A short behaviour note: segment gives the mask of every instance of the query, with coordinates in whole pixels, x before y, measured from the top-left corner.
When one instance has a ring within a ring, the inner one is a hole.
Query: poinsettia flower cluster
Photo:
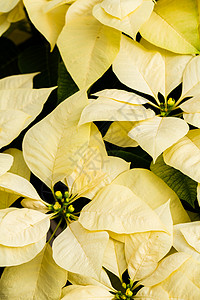
[[[93,300],[172,299],[195,300],[200,298],[200,248],[199,244],[200,230],[200,221],[192,222],[176,193],[161,179],[148,169],[130,168],[130,163],[121,158],[109,155],[104,140],[120,147],[140,147],[152,157],[153,165],[161,154],[166,164],[180,171],[198,183],[196,195],[200,204],[200,128],[200,62],[199,58],[200,42],[198,30],[199,22],[199,3],[193,0],[176,1],[126,0],[24,0],[6,2],[0,0],[0,34],[4,33],[11,23],[24,17],[24,7],[33,25],[43,34],[50,44],[52,50],[57,45],[65,65],[80,90],[60,103],[54,110],[36,124],[31,123],[40,113],[46,100],[55,87],[49,88],[33,89],[33,77],[37,74],[15,75],[0,80],[0,148],[7,146],[30,124],[23,138],[22,150],[8,149],[0,154],[0,266],[5,267],[0,282],[0,299],[62,299]],[[111,65],[114,73],[125,89],[106,89],[97,91],[88,99],[91,85],[104,74]],[[48,193],[38,193],[30,181],[30,172],[41,181]],[[94,121],[112,121],[104,139]],[[21,207],[15,204],[19,196]],[[175,92],[177,88],[181,91],[179,97]]]

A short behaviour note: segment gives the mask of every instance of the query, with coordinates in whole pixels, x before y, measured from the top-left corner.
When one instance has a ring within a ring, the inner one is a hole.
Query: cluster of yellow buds
[[[129,284],[124,283],[123,281],[122,286],[122,287],[124,290],[124,292],[120,291],[118,291],[115,295],[115,299],[124,300],[131,300],[134,294],[132,290],[133,288],[133,280],[132,282],[131,279]]]
[[[69,203],[72,201],[68,191],[66,191],[63,193],[59,190],[54,193],[55,201],[55,203],[48,206],[49,210],[64,216],[65,217],[69,220],[70,219],[71,219],[73,220],[77,218],[71,213],[73,213],[75,209],[73,205]]]
[[[164,117],[168,116],[169,114],[172,110],[174,106],[175,102],[175,100],[174,99],[170,97],[167,101],[168,102],[163,104],[162,102],[160,105],[161,116]]]

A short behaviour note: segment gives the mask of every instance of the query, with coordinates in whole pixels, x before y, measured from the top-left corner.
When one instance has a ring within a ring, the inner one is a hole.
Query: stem
[[[47,243],[48,245],[54,236],[60,225],[62,221],[62,218],[61,218],[56,227],[54,231],[48,241]]]
[[[153,106],[157,108],[158,109],[159,109],[161,108],[152,102],[150,101],[149,100],[148,104]]]

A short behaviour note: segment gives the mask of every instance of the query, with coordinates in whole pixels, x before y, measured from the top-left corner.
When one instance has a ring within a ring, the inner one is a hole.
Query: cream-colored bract
[[[168,201],[167,203],[161,206],[155,210],[158,215],[163,223],[165,224],[168,229],[168,233],[164,232],[155,231],[151,231],[142,233],[137,233],[126,236],[125,241],[125,251],[129,274],[132,280],[137,281],[142,279],[150,275],[156,268],[158,263],[170,250],[172,246],[173,240],[173,223]]]
[[[153,10],[154,2],[150,0],[133,1],[127,0],[114,1],[88,0],[68,1],[58,0],[57,1],[39,0],[34,1],[28,0],[24,0],[24,4],[31,20],[38,30],[44,35],[51,45],[51,50],[57,44],[64,62],[70,74],[80,89],[91,86],[96,80],[100,78],[111,65],[119,51],[120,44],[121,32],[124,32],[134,37],[143,23],[149,18]]]
[[[154,162],[161,153],[177,142],[186,135],[189,129],[188,123],[199,127],[199,102],[198,98],[200,93],[200,58],[192,55],[179,55],[159,48],[143,40],[141,41],[142,45],[125,36],[122,36],[120,50],[113,64],[113,70],[122,83],[133,89],[153,97],[155,101],[146,100],[145,98],[133,93],[114,89],[101,91],[95,94],[99,98],[96,100],[90,100],[90,102],[83,111],[79,124],[83,124],[87,122],[109,120],[115,121],[107,132],[105,139],[110,142],[124,147],[132,145],[127,137],[124,142],[120,140],[120,133],[122,134],[122,139],[127,132],[129,136],[133,141],[133,146],[139,145],[152,156]],[[181,83],[183,81],[183,87],[181,97],[176,101],[168,96],[171,91]],[[153,109],[147,109],[143,106],[145,99],[148,104],[160,111],[156,117]],[[175,113],[180,107],[183,111],[184,120],[176,117]],[[187,97],[195,97],[184,102],[182,101]],[[120,131],[115,138],[115,132],[119,129]],[[159,93],[163,95],[163,100],[160,99]]]
[[[87,103],[86,91],[82,91],[75,94],[61,103],[54,111],[45,118],[30,129],[26,134],[23,141],[23,151],[25,160],[31,171],[38,177],[48,186],[52,189],[56,182],[71,174],[77,162],[80,158],[82,151],[87,148],[89,142],[90,130],[90,124],[82,125],[84,126],[78,128],[77,126],[82,110]],[[48,138],[46,135],[48,131]]]
[[[29,181],[30,177],[30,171],[24,161],[21,150],[16,149],[8,149],[3,154],[2,152],[0,156],[1,164],[0,187],[0,209],[8,208],[11,204],[21,196],[25,198],[24,201],[35,201],[40,203],[44,206],[38,194],[32,185]],[[14,158],[14,163],[12,162]]]
[[[170,199],[170,210],[172,215],[173,223],[176,224],[185,222],[189,222],[190,220],[178,197],[174,191],[161,179],[152,172],[146,169],[136,168],[130,170],[119,175],[112,183],[122,185],[128,187],[131,191],[145,202],[154,210],[163,205]]]
[[[79,219],[79,222],[86,228],[93,231],[100,230],[106,230],[114,232],[120,234],[129,234],[138,232],[155,231],[155,230],[160,231],[168,232],[168,230],[160,220],[156,213],[141,199],[134,194],[130,189],[124,186],[111,183],[111,184],[101,189],[89,204],[82,209]]]
[[[25,208],[20,209],[16,208],[9,208],[5,209],[0,209],[0,229],[1,237],[0,241],[1,261],[1,266],[9,266],[21,264],[26,262],[30,260],[36,256],[42,249],[45,245],[46,241],[46,234],[49,229],[50,223],[50,219],[51,215],[46,215],[40,212],[33,210]]]
[[[23,1],[29,15],[30,19],[35,26],[45,37],[49,42],[51,44],[51,48],[52,50],[57,41],[59,35],[65,23],[65,16],[68,9],[70,5],[73,1],[59,1],[37,0],[33,2],[32,0],[25,0]]]
[[[141,259],[143,258],[142,263],[138,261],[139,257],[139,250],[137,246],[144,247],[144,241],[141,234],[141,238],[136,244],[133,250],[128,239],[126,244],[127,253],[124,250],[123,244],[111,239],[109,240],[108,247],[106,248],[104,257],[106,265],[110,271],[112,271],[117,274],[121,264],[121,270],[122,272],[127,265],[125,261],[123,266],[124,254],[128,255],[128,252],[133,253],[131,266],[134,262],[137,269],[141,271],[143,264],[147,267],[146,271],[150,274],[147,276],[141,274],[141,280],[130,290],[134,293],[134,288],[138,287],[140,284],[144,286],[133,297],[133,299],[151,299],[155,300],[162,299],[167,300],[174,298],[187,300],[192,299],[194,300],[198,298],[200,291],[198,282],[200,274],[199,263],[194,261],[189,254],[178,252],[163,258],[164,252],[161,254],[162,250],[160,245],[160,263],[158,256],[155,262],[157,262],[154,269],[151,270],[156,251],[157,246],[154,243],[152,238],[152,247],[149,254],[145,251],[140,251]],[[113,299],[114,295],[119,292],[107,283],[107,280],[102,280],[102,276],[98,282],[89,278],[74,274],[73,273],[72,280],[73,285],[64,288],[62,294],[62,300],[72,299],[71,297],[82,300],[87,299],[91,299],[95,300],[100,299]],[[161,209],[164,218],[166,206]],[[138,277],[130,277],[131,281],[134,282]],[[183,285],[176,282],[185,283]],[[169,249],[165,248],[167,253]],[[127,239],[131,236],[127,235]],[[190,291],[186,290],[186,286]],[[149,232],[149,237],[152,235]],[[159,253],[159,246],[158,248],[158,255]],[[109,257],[109,264],[107,261]],[[70,275],[68,279],[70,280]]]
[[[30,124],[41,111],[45,102],[53,89],[56,87],[52,88],[33,89],[32,87],[33,77],[37,74],[35,73],[31,74],[16,75],[7,77],[0,80],[0,109],[1,113],[0,124],[0,148],[8,144],[15,138],[16,138],[23,129]]]
[[[145,287],[140,290],[137,294],[137,299],[149,299],[149,297],[154,300],[161,299],[167,300],[176,298],[174,299],[194,300],[199,299],[200,295],[199,279],[200,277],[200,263],[190,257],[190,256],[180,252],[171,255],[167,257],[162,261],[160,263],[157,269],[150,277],[143,280],[141,282]]]
[[[6,32],[9,27],[11,24],[12,23],[19,21],[25,18],[24,6],[21,0],[15,0],[7,1],[1,0],[0,3],[0,36],[5,32]]]
[[[189,131],[187,135],[168,149],[164,151],[163,156],[165,162],[169,165],[179,170],[186,175],[198,182],[200,182],[200,129],[194,129]]]
[[[54,261],[52,257],[52,251],[50,246],[46,245],[42,251],[34,258],[30,261],[21,265],[13,267],[7,267],[4,272],[1,279],[0,284],[0,298],[5,299],[21,299],[25,300],[38,299],[49,299],[56,300],[60,298],[61,294],[61,288],[65,285],[67,278],[67,272],[58,266]]]
[[[193,256],[193,258],[199,261],[200,261],[200,245],[199,241],[200,229],[200,222],[196,220],[196,222],[183,223],[175,225],[174,228],[174,239],[173,244],[174,248],[178,251],[181,251],[189,254]]]
[[[80,88],[88,87],[95,82],[98,78],[102,76],[106,70],[110,67],[116,56],[119,50],[121,34],[120,32],[99,22],[92,14],[92,9],[95,4],[99,2],[99,0],[80,0],[71,5],[66,15],[66,23],[58,39],[58,47],[64,62],[69,72],[74,80]],[[65,43],[67,39],[68,43]]]
[[[128,0],[105,0],[100,3],[94,6],[93,11],[93,15],[102,23],[106,25],[114,28],[125,33],[135,39],[136,35],[140,28],[142,24],[146,22],[150,16],[154,8],[154,4],[152,0],[142,1],[138,0],[134,1]]]
[[[143,37],[150,42],[160,47],[177,53],[186,54],[199,53],[200,49],[200,44],[198,28],[199,24],[199,19],[197,3],[199,1],[187,0],[178,1],[174,0],[170,1],[164,0],[159,0],[159,2],[155,4],[154,10],[147,22],[142,25],[140,29],[140,32]]]
[[[71,272],[80,274],[85,276],[89,276],[95,279],[99,278],[103,261],[103,257],[106,246],[108,242],[109,236],[107,232],[94,232],[86,230],[77,220],[71,224],[57,237],[53,243],[52,247],[53,251],[53,257],[56,263],[61,267]]]

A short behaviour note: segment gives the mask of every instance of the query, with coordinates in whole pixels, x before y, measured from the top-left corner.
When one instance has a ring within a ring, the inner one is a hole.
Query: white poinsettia
[[[183,223],[174,225],[174,239],[173,244],[174,248],[178,251],[181,251],[189,254],[193,256],[193,258],[199,261],[200,261],[200,244],[199,240],[200,234],[200,222],[196,220],[196,222]]]
[[[170,249],[163,242],[160,235],[160,244],[155,242],[151,232],[149,232],[149,240],[143,239],[143,234],[136,244],[130,242],[130,235],[127,236],[126,244],[110,239],[104,255],[103,266],[118,277],[121,282],[121,288],[118,283],[119,290],[113,287],[109,281],[108,277],[103,269],[100,279],[96,280],[87,277],[69,273],[68,279],[73,285],[64,288],[62,294],[62,300],[72,299],[72,298],[81,300],[86,299],[91,299],[96,300],[101,298],[106,300],[123,299],[165,299],[169,300],[172,297],[185,300],[194,299],[198,299],[200,292],[198,281],[200,273],[200,264],[195,262],[190,255],[181,252],[170,255],[163,259],[163,257]],[[123,282],[122,275],[128,267],[129,282]],[[131,266],[135,266],[135,272],[130,274]],[[140,235],[136,235],[134,243]],[[131,259],[129,259],[130,253],[132,253]],[[157,264],[152,268],[153,263]],[[186,287],[188,290],[186,294]]]
[[[32,74],[15,75],[4,78],[0,80],[0,114],[1,112],[0,125],[1,130],[0,133],[0,148],[8,144],[15,138],[16,138],[23,129],[30,124],[41,111],[45,102],[53,89],[56,87],[50,88],[33,89],[33,77],[37,74],[35,73]]]
[[[157,1],[153,11],[149,19],[142,25],[140,29],[140,33],[145,39],[159,47],[172,51],[176,53],[185,54],[193,54],[191,53],[199,54],[200,48],[199,29],[199,1],[189,0],[184,0],[180,1],[172,0],[170,1],[164,0]]]
[[[103,1],[95,5],[93,9],[93,15],[102,23],[106,25],[117,29],[125,33],[134,38],[139,30],[140,26],[149,18],[153,10],[154,6],[154,2],[151,0],[144,1],[142,0],[103,0]]]
[[[139,145],[152,156],[154,161],[164,151],[186,135],[189,129],[188,123],[199,127],[198,115],[199,111],[198,104],[199,90],[200,92],[199,69],[200,59],[191,55],[179,55],[154,47],[143,41],[145,48],[142,45],[123,36],[121,42],[121,48],[113,64],[113,70],[122,83],[133,89],[151,96],[155,99],[151,101],[136,94],[119,90],[104,90],[94,94],[99,97],[97,100],[91,100],[91,103],[85,108],[81,117],[80,124],[97,120],[109,120],[117,121],[111,125],[105,138],[105,140],[115,143],[120,146],[135,146]],[[167,95],[183,81],[182,94],[177,101]],[[175,114],[178,109],[183,109],[183,119],[179,118]],[[156,117],[153,110],[144,108],[144,104],[155,109]],[[125,139],[120,139],[120,134],[129,136]],[[183,101],[186,97],[193,98],[184,102]],[[116,137],[115,132],[120,130]],[[131,139],[133,139],[133,145],[131,145]],[[101,106],[100,110],[96,109]],[[103,113],[103,106],[105,108]]]
[[[104,186],[109,184],[119,174],[129,169],[130,164],[119,158],[115,157],[109,157],[106,152],[102,137],[94,124],[86,124],[78,127],[78,123],[82,110],[87,104],[87,97],[85,91],[80,91],[64,101],[49,115],[30,129],[25,135],[23,143],[23,151],[25,160],[31,171],[37,176],[51,189],[55,199],[55,203],[49,205],[47,198],[45,204],[49,211],[55,213],[59,219],[58,226],[63,222],[69,226],[53,241],[53,257],[57,264],[66,269],[76,273],[78,269],[81,274],[89,275],[88,272],[94,277],[98,278],[101,267],[101,262],[108,239],[108,234],[105,232],[91,232],[84,228],[77,220],[81,208],[76,208],[76,204],[80,197],[86,197],[91,200],[98,191]],[[21,205],[31,208],[40,209],[41,201],[24,199]],[[54,185],[59,182],[62,182],[65,191],[54,190]],[[76,263],[76,257],[84,257],[84,259]],[[100,249],[97,261],[97,244]],[[46,137],[46,132],[48,132],[48,140]],[[89,271],[85,266],[90,266]],[[81,204],[83,200],[80,200],[80,206]]]
[[[66,284],[67,278],[67,272],[63,269],[58,266],[54,261],[52,257],[52,249],[48,243],[39,254],[30,261],[26,263],[22,264],[18,266],[8,267],[5,268],[0,280],[0,298],[3,299],[44,299],[50,299],[55,300],[60,299],[62,287]]]
[[[23,159],[21,151],[14,149],[10,149],[0,154],[0,209],[7,208],[20,196],[25,197],[27,201],[33,201],[33,199],[36,201],[40,201],[41,199],[32,185],[29,181],[30,177],[30,172],[27,168]],[[12,162],[14,158],[14,163]],[[20,167],[19,165],[20,162]],[[44,204],[43,205],[45,208]]]
[[[0,244],[0,254],[1,252],[0,265],[3,266],[12,266],[22,264],[32,259],[42,250],[45,245],[46,241],[46,234],[49,229],[50,223],[50,219],[51,215],[47,215],[38,211],[30,209],[25,208],[21,208],[23,209],[11,207],[13,208],[1,209],[0,212],[0,231],[1,235]]]
[[[189,131],[187,135],[185,136],[172,146],[166,150],[164,151],[163,156],[165,163],[179,170],[186,175],[190,177],[194,180],[198,182],[200,182],[200,129],[194,129]]]
[[[1,0],[0,3],[0,36],[8,29],[11,23],[19,21],[25,18],[25,15],[23,3],[21,0],[15,0],[7,1]]]
[[[30,0],[25,0],[23,1],[29,15],[30,19],[34,25],[45,37],[51,45],[52,50],[65,23],[65,16],[67,11],[69,7],[75,0],[42,0],[38,0],[34,2]]]
[[[35,3],[31,0],[24,0],[24,4],[32,22],[40,32],[44,35],[51,45],[51,49],[57,44],[67,69],[76,83],[81,88],[88,87],[104,74],[104,73],[111,65],[119,50],[121,33],[118,31],[99,22],[92,14],[92,8],[102,0],[81,0],[77,1],[73,0],[40,0]]]
[[[57,42],[57,44],[60,52],[68,71],[80,89],[91,86],[94,82],[102,76],[112,64],[119,50],[120,46],[121,32],[135,36],[140,27],[149,17],[153,9],[154,5],[153,1],[149,0],[120,0],[116,1],[104,0],[49,0],[38,0],[34,2],[31,0],[24,0],[24,4],[32,22],[36,27],[46,38],[50,43],[52,49]]]
[[[149,299],[149,297],[152,299],[167,299],[165,300],[173,299],[194,300],[199,299],[200,295],[199,279],[200,277],[200,263],[195,260],[187,254],[183,252],[179,252],[168,256],[160,262],[156,270],[148,277],[140,281],[140,284],[144,286],[137,294],[136,299]]]

